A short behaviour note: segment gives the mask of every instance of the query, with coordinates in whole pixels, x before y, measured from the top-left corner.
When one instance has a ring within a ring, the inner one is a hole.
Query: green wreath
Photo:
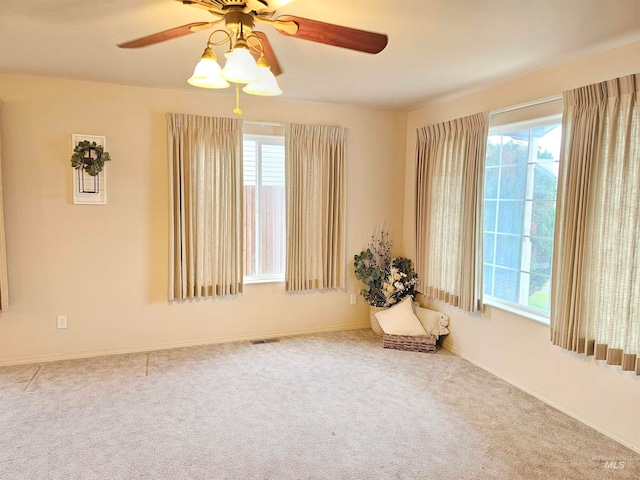
[[[71,158],[72,167],[77,169],[82,168],[88,175],[95,176],[103,170],[104,163],[111,160],[108,152],[105,152],[103,146],[99,145],[95,142],[90,142],[86,140],[83,140],[74,148],[74,152]]]

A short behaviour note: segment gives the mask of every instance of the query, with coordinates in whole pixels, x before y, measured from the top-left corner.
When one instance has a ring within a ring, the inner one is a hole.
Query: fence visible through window
[[[246,281],[274,280],[283,279],[286,263],[285,183],[284,146],[283,137],[249,135],[244,135],[244,156],[244,274]]]

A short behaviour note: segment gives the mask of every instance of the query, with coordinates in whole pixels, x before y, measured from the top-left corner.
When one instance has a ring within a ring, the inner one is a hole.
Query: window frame
[[[484,285],[483,288],[483,303],[492,307],[522,316],[547,325],[550,325],[550,313],[506,300],[490,295],[484,294]],[[489,137],[525,129],[530,130],[543,126],[554,124],[558,124],[562,127],[562,113],[555,114],[537,117],[529,120],[524,120],[497,125],[490,127],[488,132],[487,143],[488,145]],[[485,206],[485,194],[483,191],[483,219],[486,213]],[[524,232],[519,233],[517,235],[522,245],[522,239],[526,236]],[[485,262],[483,258],[483,268],[482,270],[483,286],[485,280],[484,271]],[[484,248],[484,239],[485,231],[483,222],[483,250]],[[486,179],[487,169],[486,164],[484,174]],[[551,236],[551,241],[555,244],[555,238]],[[521,275],[523,270],[519,267],[518,271]],[[519,261],[522,262],[522,253],[521,251]],[[527,161],[527,165],[536,165]],[[495,258],[492,264],[495,268]],[[522,200],[526,203],[529,199]],[[562,136],[559,142],[562,143]],[[560,155],[557,161],[560,162]],[[533,272],[529,271],[527,273],[531,274]]]
[[[256,141],[256,162],[255,207],[256,223],[255,227],[256,235],[255,245],[260,246],[260,236],[262,232],[262,220],[260,217],[260,203],[262,184],[262,160],[261,145],[265,144],[272,145],[278,145],[283,147],[283,167],[285,167],[285,153],[284,151],[285,139],[284,135],[270,134],[257,134],[243,132],[243,143],[248,140],[252,141]],[[283,270],[282,274],[266,274],[252,275],[248,276],[243,274],[243,284],[248,285],[252,284],[281,283],[285,283],[285,273]],[[256,255],[256,263],[258,266],[262,255],[261,249],[257,248],[255,253]],[[286,209],[284,215],[284,224],[285,246],[286,244]],[[243,170],[243,189],[245,185],[244,180],[244,167]],[[244,148],[243,150],[243,165],[244,163]],[[286,188],[286,174],[285,176],[285,190]]]

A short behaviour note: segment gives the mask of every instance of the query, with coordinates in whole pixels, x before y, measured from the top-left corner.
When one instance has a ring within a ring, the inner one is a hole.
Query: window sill
[[[285,281],[284,277],[274,276],[272,277],[244,277],[243,282],[244,285],[258,284],[275,283],[284,283]]]
[[[542,314],[538,314],[532,311],[523,309],[509,304],[503,303],[497,300],[489,298],[490,299],[484,299],[484,304],[488,305],[492,307],[518,315],[535,321],[546,325],[550,325],[550,321],[548,317],[547,317]]]

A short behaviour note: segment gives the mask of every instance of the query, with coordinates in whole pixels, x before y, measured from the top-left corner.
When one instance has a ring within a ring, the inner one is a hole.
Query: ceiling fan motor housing
[[[225,24],[226,28],[236,34],[241,31],[246,35],[250,33],[253,29],[254,25],[254,17],[250,14],[245,13],[240,10],[233,9],[225,13]]]

